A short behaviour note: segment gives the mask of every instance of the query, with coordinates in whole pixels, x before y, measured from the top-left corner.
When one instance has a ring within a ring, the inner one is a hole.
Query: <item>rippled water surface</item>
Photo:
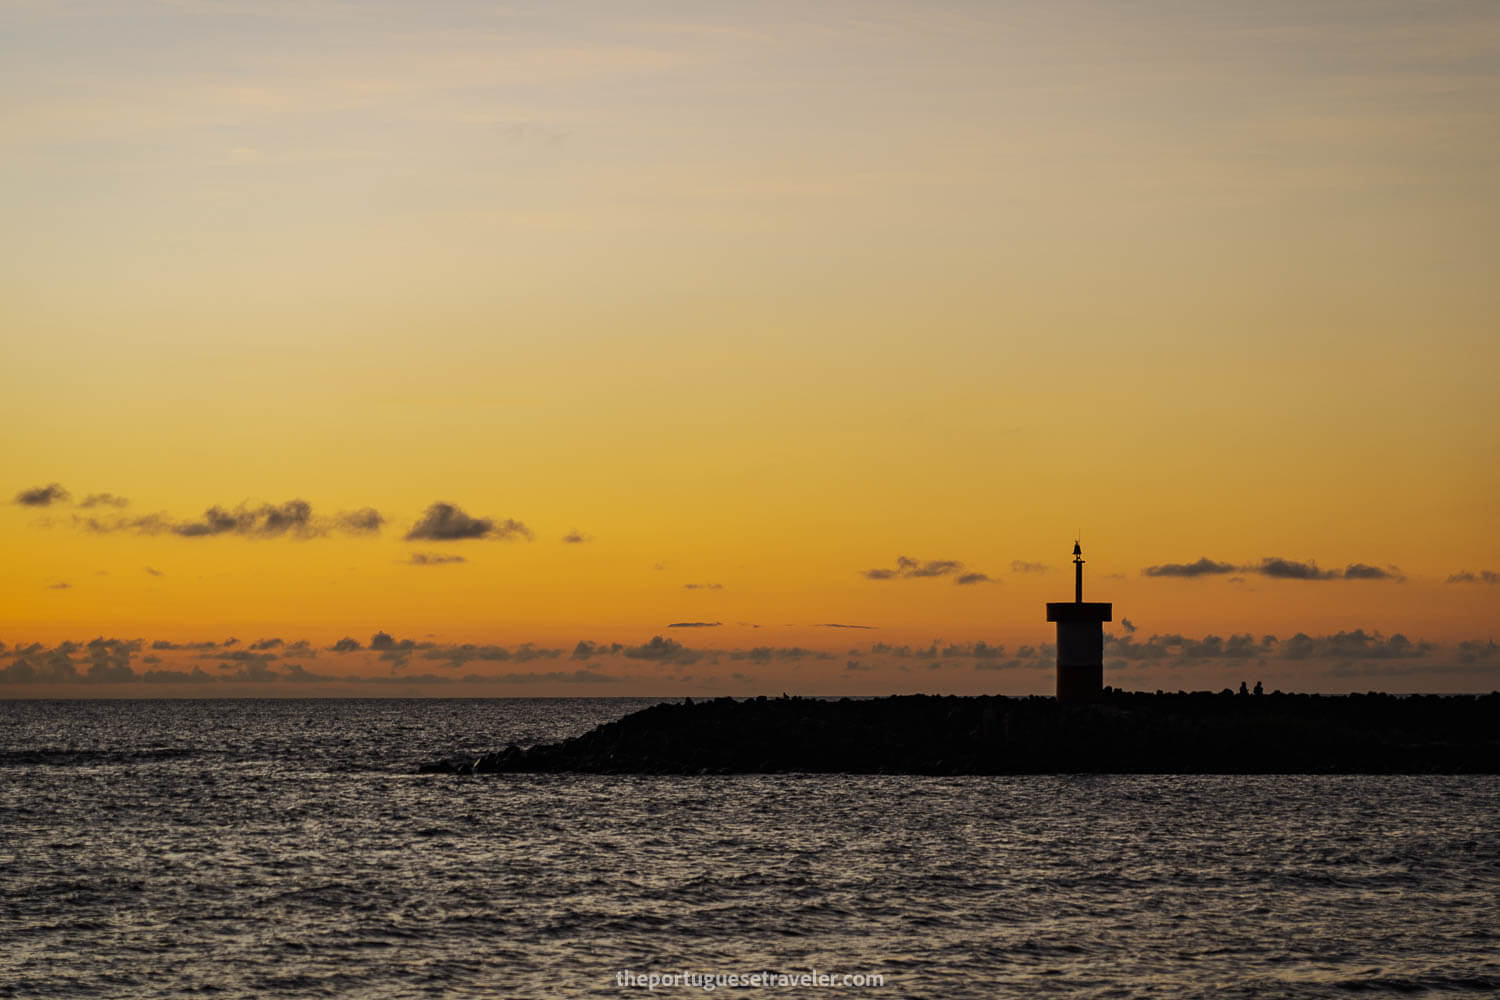
[[[1492,777],[1034,777],[754,776],[720,777],[415,776],[421,759],[567,736],[647,704],[628,700],[0,702],[0,996],[174,996],[543,997],[648,995],[617,983],[619,971],[883,975],[883,987],[723,989],[728,995],[917,997],[1078,996],[1330,996],[1366,991],[1500,995],[1500,781]]]

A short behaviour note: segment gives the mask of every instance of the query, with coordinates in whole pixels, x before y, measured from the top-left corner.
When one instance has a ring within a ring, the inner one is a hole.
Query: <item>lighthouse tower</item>
[[[1083,561],[1080,543],[1075,541],[1073,553],[1075,569],[1075,600],[1071,602],[1050,602],[1046,605],[1047,621],[1057,623],[1057,667],[1056,692],[1059,702],[1079,702],[1097,699],[1102,695],[1103,647],[1102,623],[1112,620],[1112,605],[1106,602],[1083,602]]]

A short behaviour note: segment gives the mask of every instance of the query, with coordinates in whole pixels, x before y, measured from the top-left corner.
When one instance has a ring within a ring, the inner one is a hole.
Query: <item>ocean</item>
[[[650,699],[391,700],[0,701],[0,997],[537,997],[690,995],[874,997],[1319,997],[1371,993],[1500,994],[1500,778],[1493,776],[1029,776],[1021,777],[416,775],[423,760],[564,738],[652,703]]]

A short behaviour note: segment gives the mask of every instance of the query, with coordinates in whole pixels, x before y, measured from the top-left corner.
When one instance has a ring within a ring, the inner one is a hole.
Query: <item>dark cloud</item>
[[[459,555],[453,555],[438,553],[413,553],[406,562],[412,565],[441,565],[466,562],[466,557]]]
[[[1153,577],[1196,577],[1210,575],[1233,573],[1237,569],[1232,564],[1217,562],[1206,557],[1202,557],[1195,562],[1182,564],[1165,564],[1147,567],[1141,571],[1143,575]]]
[[[216,682],[216,678],[195,666],[191,672],[169,669],[157,669],[149,670],[140,678],[146,683],[195,683]]]
[[[586,535],[576,529],[569,532],[561,538],[562,542],[566,544],[580,544],[588,542],[592,540],[591,536]]]
[[[1136,632],[1136,627],[1130,619],[1126,618],[1121,618],[1121,625],[1125,632],[1128,634]]]
[[[433,645],[422,650],[421,655],[423,659],[445,662],[448,667],[456,668],[473,661],[496,662],[514,660],[521,662],[537,659],[553,659],[562,656],[563,650],[538,648],[529,643],[511,648],[495,645],[462,644],[448,645]]]
[[[626,679],[584,669],[579,669],[571,672],[521,673],[504,674],[491,676],[475,674],[464,675],[463,681],[471,683],[487,683],[492,682],[522,684],[539,683],[616,683]]]
[[[152,650],[208,650],[221,648],[221,644],[212,641],[206,641],[182,643],[178,643],[166,640],[155,640],[151,645]],[[224,649],[236,644],[238,640],[234,639],[228,639],[222,645]]]
[[[678,622],[667,625],[668,628],[707,628],[720,627],[722,623],[717,621],[713,622]]]
[[[917,560],[904,556],[899,556],[894,569],[879,568],[863,571],[862,575],[865,579],[878,580],[934,578],[959,574],[964,568],[964,564],[956,560]],[[961,584],[971,584],[988,581],[990,577],[981,573],[968,573],[956,576],[955,582]]]
[[[1283,642],[1280,655],[1287,660],[1328,659],[1363,660],[1417,658],[1432,652],[1436,646],[1425,641],[1413,642],[1402,634],[1396,633],[1387,638],[1377,631],[1366,632],[1362,628],[1347,632],[1342,631],[1330,636],[1312,637],[1299,633]]]
[[[269,638],[256,641],[248,646],[252,650],[263,651],[277,648],[284,645],[283,639],[278,638]]]
[[[144,569],[144,571],[151,576],[158,577],[165,575],[163,572],[147,565]]]
[[[1037,562],[1031,562],[1020,560],[1013,560],[1010,565],[1012,573],[1039,573],[1048,571],[1050,567],[1045,564]]]
[[[1259,566],[1253,567],[1253,571],[1272,578],[1306,580],[1324,580],[1337,578],[1340,574],[1336,571],[1325,571],[1318,568],[1315,562],[1309,561],[1305,563],[1274,557],[1270,557],[1262,560]]]
[[[249,650],[206,650],[195,654],[198,659],[216,659],[228,662],[251,663],[266,663],[275,661],[279,659],[279,654],[268,652],[257,652]]]
[[[43,507],[67,500],[71,494],[59,484],[54,482],[44,486],[20,491],[15,495],[13,502],[20,505],[36,507]]]
[[[1360,563],[1355,563],[1347,566],[1343,574],[1344,579],[1391,579],[1400,582],[1405,582],[1405,577],[1400,572],[1399,568],[1392,566],[1385,568],[1378,567]]]
[[[683,585],[684,589],[693,590],[703,590],[716,591],[721,590],[723,585],[719,583],[688,583]]]
[[[1461,641],[1458,645],[1460,662],[1471,663],[1495,657],[1500,647],[1492,640],[1469,640]]]
[[[252,662],[246,664],[232,673],[226,673],[221,677],[225,681],[232,682],[261,683],[272,682],[284,679],[285,675],[271,668],[263,662]],[[224,671],[229,671],[233,664],[228,662],[219,663],[219,670]]]
[[[1477,574],[1467,571],[1463,571],[1447,576],[1446,583],[1476,583],[1495,584],[1500,583],[1500,574],[1493,571],[1482,571]]]
[[[347,653],[361,650],[363,648],[357,640],[347,636],[342,638],[330,647],[328,647],[329,651],[340,653]]]
[[[876,643],[871,646],[871,653],[895,656],[901,658],[935,659],[940,656],[939,644],[935,641],[928,647],[914,647],[907,645],[893,645],[885,643]]]
[[[821,628],[854,629],[859,630],[872,630],[878,627],[858,624],[830,623],[824,623],[813,626]]]
[[[287,682],[317,682],[334,681],[339,679],[329,675],[323,675],[308,671],[299,664],[291,663],[285,665],[286,672],[283,676]]]
[[[71,589],[71,584],[67,582],[59,582],[48,585],[47,589],[60,590],[64,590]]]
[[[641,645],[624,647],[619,651],[628,658],[657,662],[686,663],[696,662],[702,654],[683,645],[675,640],[657,635],[653,637],[650,641]]]
[[[376,534],[387,520],[375,508],[365,507],[350,511],[342,511],[334,516],[334,525],[344,531],[354,534]]]
[[[780,647],[762,646],[744,650],[731,650],[728,654],[730,659],[736,661],[749,661],[759,663],[766,663],[775,660],[799,660],[805,658],[824,660],[833,660],[832,654],[799,647]]]
[[[983,641],[978,641],[971,644],[951,644],[943,648],[940,655],[944,658],[966,657],[994,659],[1005,656],[1005,646],[1001,645],[991,645]]]
[[[861,664],[859,661],[851,659],[846,661],[845,668],[845,672],[865,672],[872,671],[874,668],[870,666]]]
[[[622,652],[624,648],[620,643],[608,644],[598,644],[587,641],[579,641],[572,652],[571,657],[577,660],[587,660],[597,655],[613,655]]]
[[[370,534],[378,530],[383,518],[371,508],[341,513],[330,519],[315,517],[311,506],[306,500],[295,499],[279,504],[240,505],[232,509],[219,506],[211,506],[196,520],[175,520],[162,513],[107,519],[93,517],[75,517],[75,522],[86,530],[97,533],[133,532],[148,535],[169,534],[184,538],[202,538],[229,535],[259,538],[288,537],[305,539],[322,536],[332,529],[354,534]]]
[[[78,505],[83,508],[91,508],[105,506],[117,508],[122,508],[129,505],[129,499],[108,492],[88,494]]]
[[[472,517],[456,506],[439,502],[430,505],[405,536],[406,540],[450,541],[487,538],[508,540],[519,537],[529,539],[534,536],[524,523],[509,519],[499,520]]]

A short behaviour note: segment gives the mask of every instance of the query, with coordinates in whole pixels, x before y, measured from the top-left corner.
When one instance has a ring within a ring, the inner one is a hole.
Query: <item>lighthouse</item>
[[[1075,569],[1075,598],[1073,602],[1050,602],[1046,604],[1047,620],[1057,624],[1057,663],[1056,692],[1059,702],[1079,702],[1097,699],[1102,695],[1103,647],[1102,623],[1112,620],[1112,605],[1106,602],[1084,602],[1083,597],[1083,561],[1080,543],[1076,541],[1073,552]]]

